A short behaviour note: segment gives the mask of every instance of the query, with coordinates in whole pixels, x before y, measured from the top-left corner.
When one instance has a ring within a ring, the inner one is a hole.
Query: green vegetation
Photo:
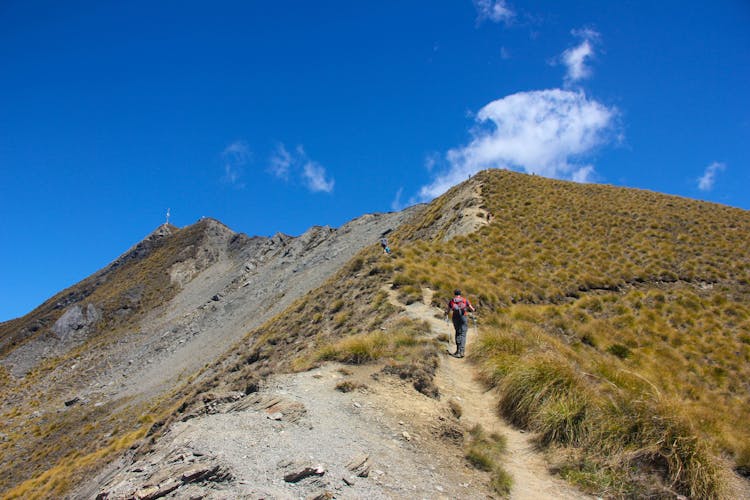
[[[494,433],[488,435],[479,424],[470,429],[468,442],[466,446],[465,454],[466,460],[476,468],[490,473],[491,477],[490,483],[492,488],[501,495],[505,496],[509,495],[512,484],[512,480],[508,473],[501,467],[502,455],[506,449],[506,442],[505,437]]]
[[[721,457],[731,457],[737,470],[748,470],[750,428],[735,423],[750,421],[750,287],[750,214],[741,210],[643,191],[571,183],[501,171],[483,171],[472,180],[482,187],[482,208],[493,214],[492,223],[471,234],[446,240],[415,238],[415,228],[400,229],[391,237],[395,249],[394,272],[400,286],[418,290],[425,285],[435,290],[435,305],[441,305],[458,285],[480,309],[481,335],[470,354],[487,385],[501,390],[497,410],[518,426],[538,433],[540,445],[571,450],[570,461],[562,466],[563,475],[593,493],[621,496],[655,494],[671,490],[694,498],[710,498],[722,495]],[[433,224],[441,218],[432,211]],[[451,190],[441,200],[451,199]]]

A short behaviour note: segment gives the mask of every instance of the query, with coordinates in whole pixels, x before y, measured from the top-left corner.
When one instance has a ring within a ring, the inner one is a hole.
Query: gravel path
[[[507,442],[506,460],[502,465],[514,480],[510,498],[521,500],[535,500],[543,498],[568,500],[590,498],[549,473],[547,463],[531,442],[532,436],[513,427],[497,416],[497,395],[492,391],[488,391],[478,382],[472,365],[465,359],[457,359],[446,355],[441,364],[435,381],[443,396],[459,401],[463,411],[462,420],[469,428],[474,424],[481,424],[484,429],[506,436]],[[406,314],[412,318],[429,322],[433,334],[447,333],[453,339],[453,329],[452,325],[435,317],[442,312],[431,306],[433,292],[428,289],[423,289],[423,301],[405,306],[397,301],[395,290],[384,288],[388,292],[391,303],[405,309]],[[466,350],[470,352],[472,343],[476,338],[476,329],[472,326],[468,332]],[[451,351],[455,351],[455,345],[451,343]]]

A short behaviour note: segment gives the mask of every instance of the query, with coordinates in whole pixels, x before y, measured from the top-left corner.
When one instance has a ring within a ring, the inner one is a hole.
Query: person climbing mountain
[[[475,309],[469,301],[469,300],[461,296],[461,290],[457,289],[454,292],[454,297],[448,302],[446,314],[447,315],[452,313],[452,319],[455,332],[456,352],[450,354],[458,358],[463,358],[465,349],[466,337],[468,330],[468,320],[467,313],[470,311],[474,313]]]
[[[383,237],[385,238],[381,238],[380,242],[381,246],[386,254],[390,254],[391,251],[389,246],[387,238]]]

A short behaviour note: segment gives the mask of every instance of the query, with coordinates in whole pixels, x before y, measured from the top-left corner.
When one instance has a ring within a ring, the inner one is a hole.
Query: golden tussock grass
[[[500,388],[499,411],[518,425],[536,432],[542,445],[578,450],[573,461],[560,470],[593,493],[614,492],[618,495],[671,490],[691,497],[710,498],[722,495],[722,460],[730,456],[736,470],[749,470],[750,428],[731,423],[750,420],[750,260],[746,250],[750,244],[750,214],[742,210],[649,192],[594,185],[577,184],[507,172],[484,171],[472,180],[481,185],[483,206],[493,215],[492,222],[474,234],[449,240],[411,241],[409,231],[394,235],[394,264],[401,286],[433,288],[433,303],[440,306],[459,286],[478,308],[481,334],[469,352],[485,384]]]

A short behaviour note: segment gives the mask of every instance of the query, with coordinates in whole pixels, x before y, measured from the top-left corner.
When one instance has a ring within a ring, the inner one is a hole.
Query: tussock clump
[[[566,363],[551,356],[541,356],[518,363],[514,368],[502,381],[500,388],[502,395],[499,404],[500,412],[519,427],[539,429],[542,433],[542,443],[558,442],[576,443],[580,440],[582,433],[586,430],[583,424],[587,408],[587,402],[584,395],[587,391],[581,379]]]
[[[692,424],[681,411],[680,404],[674,401],[620,400],[619,404],[609,403],[598,416],[599,421],[587,444],[590,448],[599,447],[599,458],[612,462],[618,459],[623,465],[649,470],[675,490],[692,498],[718,498],[722,491],[721,476],[715,460]],[[638,485],[643,488],[657,488],[659,486],[647,483]]]
[[[366,385],[352,381],[343,381],[338,383],[335,387],[335,389],[341,392],[346,393],[351,392],[358,389],[365,389]]]
[[[469,439],[466,445],[465,452],[465,457],[472,466],[480,470],[490,472],[491,482],[491,487],[498,493],[504,496],[508,495],[512,484],[512,480],[508,473],[501,467],[502,456],[506,449],[507,445],[505,437],[495,433],[487,435],[481,425],[477,424],[469,430]]]
[[[418,322],[404,318],[399,320],[386,331],[376,331],[343,338],[333,343],[319,348],[313,358],[318,361],[338,361],[351,364],[362,364],[378,361],[385,362],[384,373],[396,375],[405,380],[410,380],[417,391],[434,398],[439,397],[439,391],[433,380],[438,364],[438,344],[424,334],[429,331],[429,325],[424,322]]]
[[[460,404],[460,403],[453,399],[452,399],[448,401],[448,405],[451,412],[455,417],[455,418],[460,419],[463,414],[463,410],[461,405]]]

